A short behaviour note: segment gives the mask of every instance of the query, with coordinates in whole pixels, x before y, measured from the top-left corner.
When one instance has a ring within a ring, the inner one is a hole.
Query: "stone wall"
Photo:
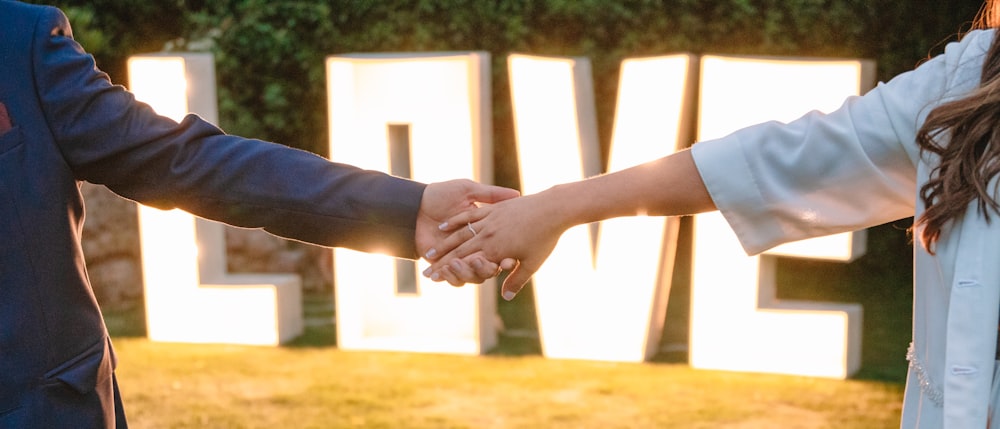
[[[83,237],[83,246],[88,270],[95,293],[103,308],[126,309],[143,304],[143,294],[136,204],[117,196],[103,187],[84,183],[82,190],[87,208]],[[332,293],[332,250],[278,238],[262,231],[227,228],[228,265],[231,272],[268,272],[297,273],[302,277],[304,293]]]

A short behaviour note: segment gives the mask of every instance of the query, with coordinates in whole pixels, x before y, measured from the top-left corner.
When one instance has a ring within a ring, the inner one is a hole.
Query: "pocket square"
[[[4,134],[12,128],[12,124],[7,111],[6,106],[2,103],[0,103],[0,135]]]

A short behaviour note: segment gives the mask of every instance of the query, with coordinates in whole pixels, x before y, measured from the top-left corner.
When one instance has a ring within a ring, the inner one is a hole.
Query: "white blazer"
[[[841,108],[826,115],[814,111],[788,124],[772,122],[743,129],[721,139],[696,143],[692,150],[696,165],[713,199],[749,254],[755,254],[784,242],[865,228],[920,214],[925,210],[917,195],[936,162],[928,155],[920,153],[914,136],[931,109],[945,101],[963,97],[979,85],[982,64],[993,38],[993,30],[969,32],[961,41],[948,44],[944,53],[858,97],[849,98]],[[1000,292],[1000,216],[994,215],[991,226],[977,212],[974,203],[964,218],[943,230],[934,256],[915,246],[913,343],[907,357],[910,361],[902,418],[902,428],[986,428],[995,357]]]

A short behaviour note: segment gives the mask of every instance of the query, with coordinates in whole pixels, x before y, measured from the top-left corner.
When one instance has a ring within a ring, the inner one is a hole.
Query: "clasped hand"
[[[477,206],[450,217],[438,225],[438,229],[445,235],[430,248],[423,256],[433,264],[422,274],[435,281],[444,281],[457,286],[463,284],[472,274],[483,274],[483,267],[510,271],[502,286],[502,296],[508,300],[512,299],[523,287],[552,251],[565,228],[561,222],[555,207],[543,197],[536,194]]]

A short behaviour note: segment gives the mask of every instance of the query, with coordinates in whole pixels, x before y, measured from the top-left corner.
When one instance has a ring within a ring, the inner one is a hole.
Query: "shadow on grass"
[[[313,348],[336,347],[336,327],[332,324],[327,325],[307,326],[302,335],[284,345],[285,347],[294,348]]]
[[[143,337],[147,336],[144,306],[142,302],[124,308],[106,309],[102,309],[103,317],[109,333],[112,337]]]

